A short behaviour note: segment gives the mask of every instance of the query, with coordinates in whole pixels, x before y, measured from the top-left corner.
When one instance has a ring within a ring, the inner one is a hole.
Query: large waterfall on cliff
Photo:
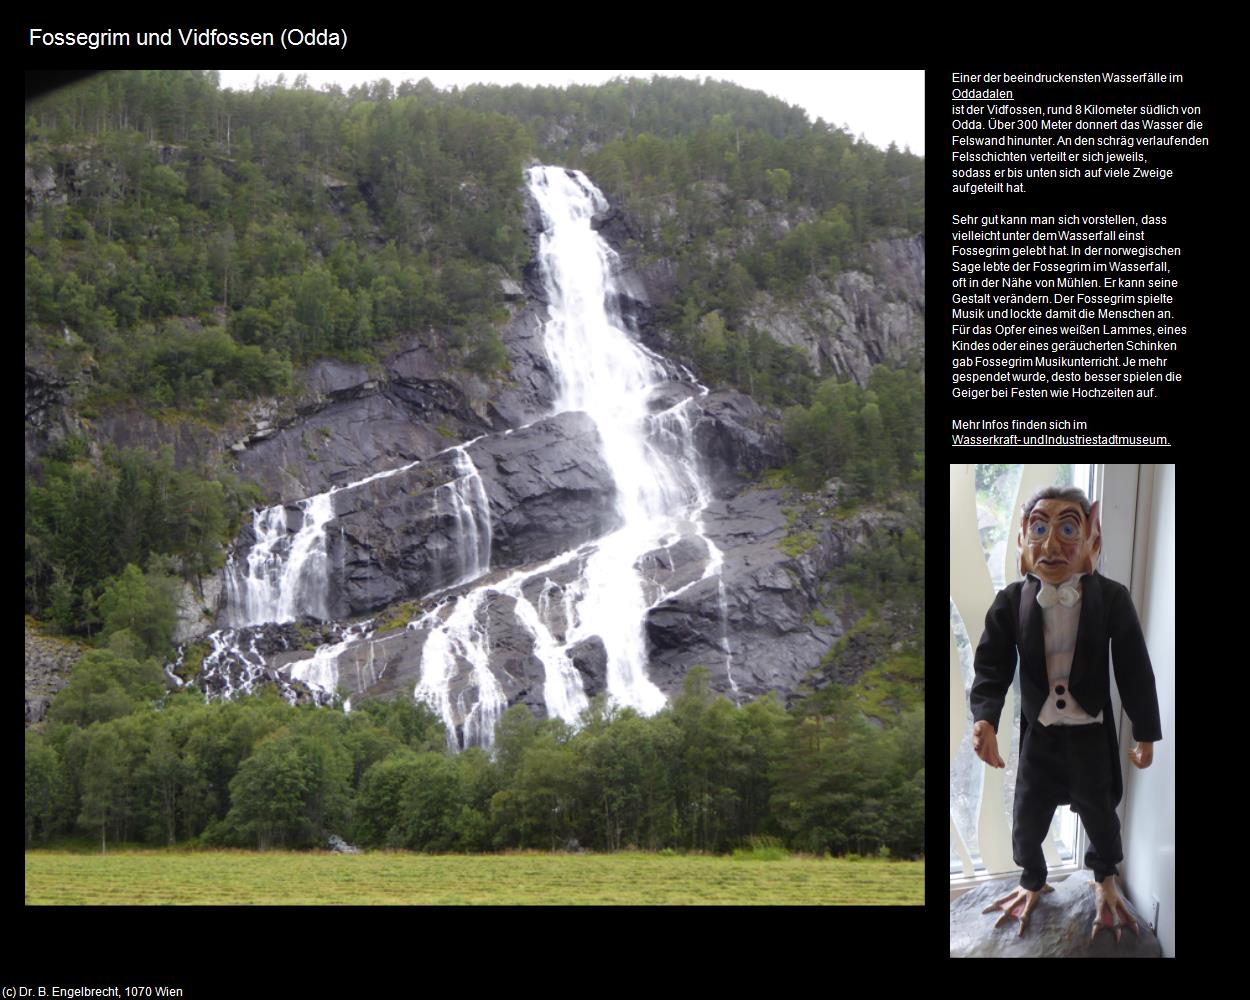
[[[544,340],[560,386],[558,409],[586,411],[596,423],[616,485],[616,501],[622,527],[599,542],[583,567],[573,639],[598,634],[608,651],[608,689],[618,700],[650,713],[666,703],[663,694],[647,679],[643,616],[650,602],[637,566],[639,558],[685,532],[700,533],[698,517],[709,498],[690,439],[689,398],[670,410],[653,415],[647,411],[651,392],[667,380],[667,370],[628,335],[615,306],[620,294],[613,277],[615,254],[591,227],[593,216],[609,207],[601,194],[581,173],[540,166],[529,171],[530,190],[542,210],[546,229],[541,238],[540,262],[551,306]]]
[[[411,693],[441,714],[454,746],[491,745],[495,724],[509,701],[500,682],[518,643],[500,639],[500,615],[507,615],[509,633],[524,638],[524,654],[542,664],[541,700],[548,712],[573,722],[588,703],[585,682],[574,662],[590,647],[605,659],[606,690],[617,702],[650,714],[665,705],[665,694],[648,678],[645,622],[648,609],[720,571],[722,555],[705,534],[701,518],[711,496],[692,438],[696,399],[707,392],[691,376],[643,348],[629,332],[618,307],[617,257],[591,225],[608,206],[603,196],[582,173],[543,165],[527,172],[528,189],[543,217],[538,259],[549,305],[542,339],[557,385],[554,421],[585,413],[614,488],[604,531],[540,562],[492,568],[492,504],[467,445],[291,504],[256,513],[250,552],[227,567],[228,621],[234,628],[333,616],[332,581],[347,579],[350,571],[335,563],[333,540],[344,511],[370,501],[385,479],[424,465],[428,530],[421,556],[429,592],[421,596],[421,613],[400,633],[374,638],[372,622],[360,622],[291,667],[290,676],[318,690],[332,692],[350,666],[376,680],[387,642],[419,643],[419,679]],[[671,550],[679,544],[701,551],[697,575],[663,577],[647,568],[672,563]],[[241,645],[225,630],[213,636],[213,658]],[[722,623],[724,668],[731,671],[729,642]],[[255,665],[258,656],[237,653],[244,662]],[[685,391],[665,394],[677,382]]]

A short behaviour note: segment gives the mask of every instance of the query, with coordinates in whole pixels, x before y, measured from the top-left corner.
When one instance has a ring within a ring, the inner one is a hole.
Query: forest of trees
[[[408,100],[374,100],[275,87],[244,95],[219,90],[210,74],[154,72],[104,74],[31,107],[27,120],[27,167],[37,176],[51,176],[63,197],[28,205],[26,241],[26,336],[70,360],[88,356],[97,365],[96,392],[103,400],[132,397],[150,405],[202,410],[213,402],[278,391],[290,381],[290,363],[328,354],[367,358],[372,345],[401,332],[436,331],[449,359],[490,372],[504,361],[496,327],[501,316],[498,276],[516,272],[525,248],[519,223],[521,163],[532,146],[521,128],[504,117]]]
[[[257,491],[223,470],[200,468],[175,469],[169,449],[156,456],[140,450],[106,451],[100,461],[92,461],[85,440],[73,437],[40,463],[40,477],[27,476],[25,486],[25,609],[64,632],[92,636],[103,624],[108,595],[123,585],[124,571],[144,572],[153,595],[178,589],[183,581],[196,581],[222,566],[225,544],[238,532],[244,513],[260,500]],[[164,631],[165,641],[158,652],[167,653],[174,615],[170,608],[167,626],[153,626],[156,635]]]
[[[563,89],[478,86],[442,93],[426,82],[313,91],[298,81],[243,93],[221,90],[210,72],[139,71],[103,74],[28,107],[25,164],[33,177],[54,180],[57,196],[27,199],[25,311],[27,339],[74,365],[89,359],[96,367],[95,392],[102,401],[128,398],[222,416],[221,402],[281,390],[290,380],[289,363],[329,354],[365,359],[400,333],[424,333],[449,362],[493,374],[507,364],[497,332],[505,313],[498,279],[518,276],[528,254],[521,222],[521,171],[537,154],[585,168],[616,203],[647,218],[659,199],[669,206],[659,230],[640,233],[641,252],[674,260],[682,289],[665,319],[676,333],[675,348],[713,380],[740,386],[767,402],[806,404],[812,383],[804,358],[740,322],[756,289],[794,297],[807,277],[831,275],[874,234],[923,229],[923,160],[893,147],[884,152],[820,121],[808,126],[801,111],[732,84],[659,79]],[[753,224],[746,213],[766,210],[792,219],[783,236]]]
[[[290,848],[323,846],[331,833],[363,846],[439,852],[479,852],[510,848],[615,850],[630,848],[724,852],[768,838],[799,852],[917,857],[923,853],[924,741],[923,708],[914,709],[885,729],[868,724],[840,685],[808,696],[788,712],[772,697],[737,706],[708,690],[706,670],[695,668],[673,704],[651,718],[595,700],[576,730],[560,720],[536,720],[524,705],[509,709],[498,726],[494,751],[447,752],[442,724],[426,706],[401,700],[363,703],[351,711],[287,705],[273,693],[217,703],[187,690],[152,701],[162,686],[159,665],[107,650],[89,653],[55,701],[47,732],[25,734],[25,835],[27,847],[70,835],[94,838],[103,848],[115,841]]]
[[[865,388],[850,380],[830,379],[820,383],[809,406],[794,406],[786,411],[785,437],[796,456],[792,466],[799,482],[811,489],[835,474],[842,478],[846,499],[882,500],[901,490],[916,494],[923,503],[924,467],[924,382],[920,372],[875,366]]]

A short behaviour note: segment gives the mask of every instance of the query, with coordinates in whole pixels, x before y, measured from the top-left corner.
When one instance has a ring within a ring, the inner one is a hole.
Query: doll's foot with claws
[[[995,923],[995,928],[1001,927],[1013,918],[1019,921],[1018,936],[1022,936],[1027,925],[1030,915],[1042,894],[1054,891],[1052,886],[1046,884],[1039,890],[1029,890],[1019,887],[984,909],[983,914],[1002,909],[1002,915]]]
[[[1137,920],[1129,912],[1124,901],[1118,893],[1115,882],[1115,876],[1108,876],[1101,882],[1092,882],[1095,895],[1096,914],[1091,931],[1091,941],[1095,939],[1099,931],[1104,929],[1113,930],[1117,944],[1121,941],[1122,928],[1127,927],[1136,935],[1140,934]]]

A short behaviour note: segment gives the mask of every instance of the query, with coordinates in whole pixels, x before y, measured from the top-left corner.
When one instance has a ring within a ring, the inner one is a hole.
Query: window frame
[[[1100,502],[1100,511],[1114,510],[1111,531],[1104,530],[1103,556],[1097,569],[1114,579],[1131,579],[1134,546],[1133,527],[1135,523],[1139,466],[1080,463],[1089,465],[1084,489],[1092,502]],[[980,852],[968,851],[974,866],[972,875],[964,874],[962,865],[953,862],[950,871],[950,892],[952,898],[973,887],[999,881],[1015,880],[1019,873],[1018,867],[1001,873],[986,871]],[[1072,856],[1058,865],[1048,865],[1048,880],[1059,881],[1084,867],[1084,856],[1088,847],[1088,838],[1079,817],[1073,814],[1075,830],[1072,840]],[[1113,685],[1112,714],[1123,724],[1118,694]],[[1124,803],[1122,799],[1117,810],[1123,823]],[[1008,545],[1014,545],[1014,539],[1008,538]]]

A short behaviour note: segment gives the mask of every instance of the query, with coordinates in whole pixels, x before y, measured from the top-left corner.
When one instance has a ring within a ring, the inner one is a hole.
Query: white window
[[[973,676],[971,655],[982,633],[985,615],[997,591],[1019,578],[1016,543],[1022,501],[1045,485],[1079,486],[1093,501],[1099,498],[1102,466],[1083,464],[990,464],[950,466],[950,868],[952,883],[1019,870],[1012,860],[1011,822],[1019,739],[1019,677],[1014,682],[1000,719],[999,746],[1006,762],[1006,769],[987,768],[972,752],[969,692]],[[1079,867],[1084,848],[1078,817],[1066,806],[1058,809],[1043,850],[1052,871]]]

